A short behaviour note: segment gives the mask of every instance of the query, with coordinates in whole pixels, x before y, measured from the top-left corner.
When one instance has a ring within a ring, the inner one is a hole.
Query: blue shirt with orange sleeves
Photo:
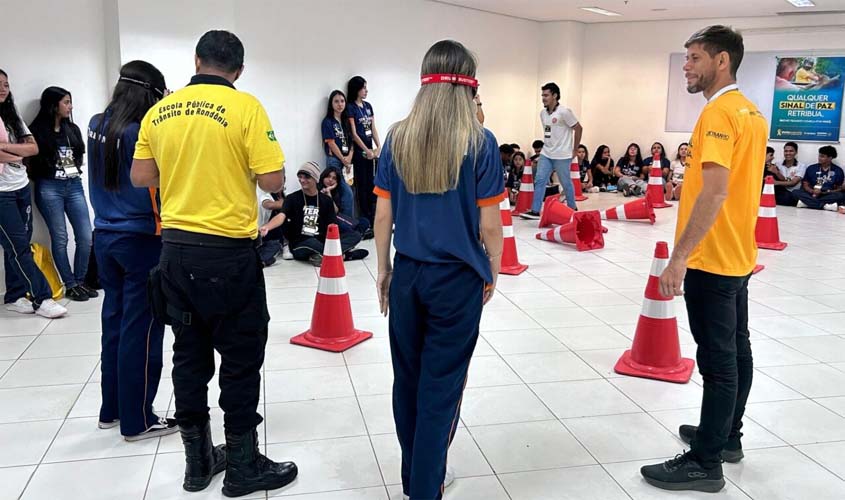
[[[468,154],[462,163],[457,187],[442,194],[412,194],[407,191],[395,167],[391,150],[391,138],[387,137],[380,157],[374,191],[377,196],[390,199],[395,224],[394,243],[397,252],[409,258],[428,263],[450,263],[463,262],[470,266],[488,283],[492,283],[492,274],[488,258],[480,240],[480,207],[500,204],[503,196],[504,186],[498,145],[493,133],[485,129],[483,141],[476,155]]]

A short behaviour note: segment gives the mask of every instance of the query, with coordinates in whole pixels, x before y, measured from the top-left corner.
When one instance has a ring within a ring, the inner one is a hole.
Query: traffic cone
[[[510,205],[507,188],[504,193],[502,201],[500,203],[500,211],[503,228],[503,252],[501,260],[500,274],[514,275],[518,275],[528,269],[528,265],[524,265],[519,262],[510,209]]]
[[[765,269],[765,267],[766,266],[757,264],[752,271],[753,276],[755,274],[756,274]]]
[[[333,352],[341,352],[372,337],[373,333],[354,329],[354,327],[339,237],[339,230],[337,224],[331,224],[328,228],[325,244],[316,299],[314,304],[310,329],[299,335],[291,338],[291,343]]]
[[[661,161],[659,153],[653,156],[653,161],[648,181],[647,196],[653,207],[654,208],[665,208],[670,207],[673,205],[666,202],[662,177]]]
[[[565,204],[560,202],[557,195],[553,195],[546,198],[544,202],[538,227],[543,228],[550,227],[554,225],[561,225],[569,223],[576,212]]]
[[[651,224],[654,224],[656,219],[652,204],[647,197],[634,200],[629,202],[606,210],[600,213],[603,220],[649,220]]]
[[[645,291],[645,296],[633,343],[632,349],[625,351],[614,367],[615,372],[626,375],[648,378],[677,383],[688,383],[695,364],[693,360],[681,357],[676,317],[674,313],[673,298],[660,295],[659,286],[659,277],[667,266],[669,258],[668,242],[657,242],[652,267]]]
[[[524,167],[517,199],[516,207],[512,210],[512,214],[517,215],[531,210],[531,207],[533,202],[534,186],[533,171],[530,165],[526,164]]]
[[[583,194],[582,186],[580,178],[580,166],[576,159],[570,164],[570,177],[573,184],[575,196],[575,201],[584,201],[589,198]]]
[[[756,240],[758,248],[774,250],[783,250],[788,244],[779,240],[779,232],[776,211],[776,206],[774,184],[774,178],[771,176],[767,176],[765,182],[758,211],[758,217],[755,230]]]
[[[601,220],[598,211],[589,211],[585,212],[574,212],[572,221],[568,223],[546,231],[542,231],[534,235],[537,239],[562,243],[574,243],[578,251],[582,251],[600,249],[604,247],[604,241],[602,233]]]

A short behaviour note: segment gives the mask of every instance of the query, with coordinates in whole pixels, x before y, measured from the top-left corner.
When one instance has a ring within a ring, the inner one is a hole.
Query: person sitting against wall
[[[576,149],[576,158],[573,160],[577,162],[579,169],[579,174],[583,192],[599,192],[599,188],[594,186],[590,163],[588,159],[588,150],[586,146],[581,143]]]
[[[611,157],[610,148],[606,145],[600,145],[595,152],[591,162],[591,166],[593,178],[593,185],[599,188],[600,192],[615,192],[617,188],[616,184],[617,179],[613,174],[615,163]]]
[[[524,153],[520,152],[515,152],[511,157],[511,163],[506,177],[505,186],[509,194],[509,199],[511,203],[516,203],[518,194],[520,188],[522,176],[526,162]]]
[[[667,201],[680,200],[681,193],[685,171],[688,163],[689,147],[689,143],[683,143],[679,145],[675,160],[671,164],[670,168],[671,172],[665,187],[665,198]]]
[[[324,246],[329,224],[338,224],[334,203],[331,197],[319,191],[317,185],[321,172],[319,165],[314,162],[306,162],[298,169],[297,174],[301,189],[287,196],[281,213],[272,218],[258,230],[263,238],[273,229],[281,227],[295,260],[308,261],[313,265],[319,267],[322,263]],[[354,248],[361,240],[361,234],[355,231],[341,234],[340,241],[345,260],[356,260],[365,258],[370,252]]]
[[[651,148],[651,155],[648,157],[643,159],[643,162],[646,178],[651,175],[651,169],[653,162],[653,156],[658,153],[660,160],[661,175],[664,183],[670,177],[671,171],[671,162],[667,157],[664,146],[659,142],[654,142]]]
[[[284,237],[281,228],[275,228],[262,237],[261,246],[258,247],[258,251],[262,264],[264,268],[271,266],[276,262],[276,256],[282,251],[282,258],[290,261],[293,257],[288,247],[283,245]],[[258,199],[258,223],[259,227],[263,226],[272,218],[280,213],[284,205],[284,195],[283,188],[278,192],[270,193],[263,191],[260,187],[256,186],[256,190]]]
[[[83,160],[85,155],[85,142],[79,128],[72,120],[72,97],[70,92],[59,87],[48,87],[42,92],[39,112],[29,128],[38,145],[39,154],[28,159],[29,177],[35,181],[35,202],[45,221],[51,238],[52,256],[65,288],[65,297],[75,301],[86,301],[99,295],[96,291],[85,287],[84,282],[92,246],[92,228],[81,176]],[[66,217],[71,223],[76,244],[73,268],[68,257],[68,236]]]
[[[619,159],[614,170],[614,175],[617,179],[617,186],[624,196],[641,196],[645,194],[647,189],[646,176],[643,166],[643,162],[639,146],[635,143],[631,143],[628,147],[624,156]]]
[[[541,140],[534,140],[532,146],[533,153],[528,159],[528,163],[529,161],[531,165],[535,165],[539,159],[541,153],[545,143]]]
[[[781,164],[777,165],[777,172],[773,174],[774,178],[776,204],[786,206],[796,206],[798,200],[794,195],[802,189],[802,180],[805,174],[807,166],[796,159],[798,148],[797,143],[791,141],[784,144],[783,151],[784,158]]]
[[[335,167],[326,167],[321,174],[318,185],[320,192],[331,197],[334,204],[339,228],[342,234],[351,231],[355,231],[362,235],[362,239],[367,239],[367,234],[372,239],[372,230],[368,221],[363,218],[357,218],[350,212],[345,212],[342,207],[347,206],[345,198],[347,194],[341,187],[340,180],[342,176],[341,172]]]
[[[796,192],[797,204],[798,208],[822,209],[837,212],[839,204],[845,203],[845,174],[841,168],[832,162],[837,156],[837,150],[832,146],[828,145],[819,148],[818,163],[807,168],[802,183],[802,191]]]

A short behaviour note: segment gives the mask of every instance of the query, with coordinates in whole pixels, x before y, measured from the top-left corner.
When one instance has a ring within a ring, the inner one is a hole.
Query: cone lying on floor
[[[584,201],[589,198],[583,194],[583,187],[581,181],[580,170],[580,166],[576,158],[574,158],[570,166],[570,177],[573,185],[575,198],[576,201]]]
[[[519,262],[510,209],[510,205],[507,188],[500,203],[500,211],[503,228],[503,252],[501,262],[500,274],[514,275],[518,275],[528,269],[528,265],[524,265]]]
[[[779,240],[779,231],[776,210],[776,203],[774,185],[774,178],[767,175],[762,193],[755,233],[758,248],[774,250],[783,250],[788,244]]]
[[[603,220],[648,220],[651,224],[655,223],[656,219],[652,204],[648,198],[641,198],[629,202],[606,210],[600,213]]]
[[[559,195],[551,195],[546,198],[544,202],[538,227],[543,228],[567,224],[572,221],[572,218],[576,211],[570,208],[564,203],[559,200]],[[607,233],[608,229],[602,225],[602,232]]]
[[[533,204],[534,188],[533,170],[531,166],[527,164],[523,168],[523,173],[520,182],[519,193],[518,191],[516,207],[513,210],[511,214],[518,215],[531,210],[532,202]]]
[[[568,223],[546,231],[542,231],[536,234],[537,239],[562,243],[568,243],[575,244],[578,251],[584,251],[604,248],[604,241],[602,233],[601,219],[598,211],[588,211],[586,212],[575,212],[572,221]]]
[[[752,271],[752,275],[756,274],[765,269],[765,267],[766,266],[757,264]]]
[[[624,353],[616,364],[614,370],[621,374],[654,379],[677,383],[687,383],[691,377],[695,361],[681,356],[677,324],[673,306],[673,297],[664,297],[659,292],[659,277],[667,267],[669,258],[668,243],[658,241],[651,270],[645,291],[641,314],[637,326],[632,348]]]
[[[373,333],[354,329],[354,327],[339,237],[339,230],[337,224],[331,224],[328,228],[325,244],[316,299],[314,304],[310,329],[291,339],[291,343],[333,352],[341,352],[372,337]]]
[[[648,180],[647,197],[654,208],[665,208],[673,206],[665,201],[665,197],[661,164],[661,159],[659,154],[655,154],[653,157],[653,161]]]

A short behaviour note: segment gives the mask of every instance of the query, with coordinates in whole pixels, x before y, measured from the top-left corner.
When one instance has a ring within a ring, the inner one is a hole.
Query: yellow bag
[[[61,280],[52,258],[50,250],[38,243],[31,243],[31,249],[35,263],[45,277],[50,287],[53,294],[52,296],[53,300],[58,300],[62,298],[64,294],[64,288]]]

